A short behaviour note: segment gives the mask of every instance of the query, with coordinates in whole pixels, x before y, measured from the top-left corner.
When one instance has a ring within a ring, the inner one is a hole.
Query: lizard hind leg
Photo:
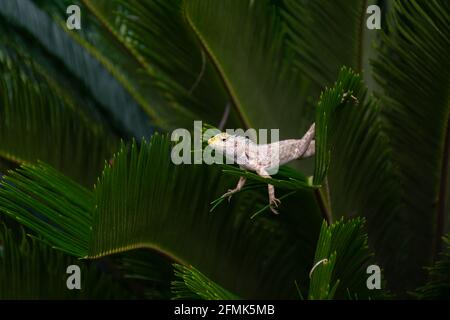
[[[275,193],[274,186],[270,184],[268,184],[269,202],[271,211],[275,214],[279,214],[279,212],[274,208],[277,208],[281,203],[281,201],[275,197]]]
[[[229,189],[223,196],[222,194],[222,198],[226,198],[227,197],[229,202],[231,199],[232,195],[238,192],[242,189],[246,182],[246,177],[243,177],[241,176],[235,189]]]
[[[275,189],[273,185],[269,184],[268,185],[269,202],[271,211],[275,214],[279,214],[279,213],[276,209],[281,203],[281,201],[275,197]],[[265,178],[271,178],[271,177],[265,169],[261,169],[257,171],[258,175]]]

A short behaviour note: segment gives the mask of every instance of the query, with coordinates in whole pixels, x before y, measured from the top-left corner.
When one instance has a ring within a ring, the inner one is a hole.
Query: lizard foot
[[[226,193],[222,195],[222,198],[228,198],[228,202],[232,201],[231,200],[232,195],[236,193],[241,190],[233,189],[229,189]]]
[[[277,208],[281,203],[282,202],[278,199],[274,197],[275,198],[270,199],[270,207],[271,211],[275,214],[279,214],[279,212],[274,208]]]

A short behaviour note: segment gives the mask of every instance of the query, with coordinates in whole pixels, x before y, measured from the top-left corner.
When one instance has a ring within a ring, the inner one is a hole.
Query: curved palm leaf
[[[343,67],[335,84],[334,87],[325,90],[321,95],[316,109],[315,130],[315,141],[316,147],[314,176],[309,177],[286,166],[282,166],[277,174],[272,178],[264,178],[254,173],[228,165],[222,165],[224,173],[248,178],[259,183],[264,186],[269,183],[278,188],[282,188],[290,190],[307,189],[315,189],[320,188],[325,180],[330,163],[330,157],[333,146],[330,137],[340,124],[334,119],[341,109],[351,102],[353,105],[357,104],[357,98],[353,95],[353,91],[357,95],[362,85],[360,77],[347,68]],[[213,202],[214,208],[226,198],[222,197]],[[323,212],[327,220],[331,220],[329,213]],[[270,206],[266,205],[263,209],[254,214],[254,216]],[[243,190],[250,188],[247,185]],[[326,211],[326,207],[321,210]]]
[[[361,215],[367,216],[370,240],[379,260],[384,265],[389,284],[397,290],[412,289],[423,279],[422,266],[430,263],[432,243],[439,243],[430,239],[443,235],[432,226],[437,222],[430,219],[442,205],[433,205],[439,193],[440,176],[447,174],[443,172],[445,155],[444,148],[449,115],[448,91],[449,87],[448,64],[445,35],[449,34],[448,27],[448,6],[447,2],[396,1],[391,9],[391,17],[387,22],[389,33],[378,42],[377,57],[374,61],[375,77],[379,83],[381,93],[385,96],[380,104],[372,99],[360,98],[361,106],[343,111],[336,120],[340,125],[331,139],[335,148],[331,155],[332,161],[328,176],[331,212],[334,217]],[[325,5],[311,1],[305,2],[287,1],[283,15],[289,27],[289,45],[297,54],[296,65],[319,85],[326,85],[336,72],[337,62],[343,60],[360,71],[365,55],[363,45],[367,33],[364,22],[365,2],[347,6],[338,1]],[[433,113],[429,111],[428,105],[434,105]],[[364,98],[367,94],[363,89],[360,94]],[[416,168],[424,168],[419,175]],[[324,28],[330,30],[322,34]]]
[[[450,217],[445,208],[446,197],[445,192],[450,136],[450,62],[448,58],[448,35],[450,31],[449,21],[450,5],[447,1],[417,1],[403,2],[399,1],[394,3],[393,12],[388,21],[389,28],[383,36],[379,49],[379,58],[373,62],[375,77],[382,90],[381,116],[384,121],[384,131],[388,136],[392,150],[391,157],[398,169],[398,176],[401,181],[401,200],[407,215],[402,228],[396,228],[402,241],[406,241],[407,245],[403,252],[399,265],[407,264],[411,269],[400,268],[402,273],[406,279],[420,273],[423,280],[422,266],[430,264],[433,258],[440,250],[445,221]]]
[[[203,274],[193,267],[188,267],[178,264],[174,264],[175,275],[180,279],[178,280],[172,281],[172,290],[175,299],[194,299],[217,300],[235,300],[239,299],[237,296],[229,292],[203,275]]]
[[[312,87],[313,92],[333,82],[338,73],[340,66],[345,65],[361,73],[364,59],[364,50],[365,17],[367,2],[358,0],[344,1],[340,0],[331,2],[326,0],[308,1],[284,0],[283,5],[282,15],[288,31],[287,44],[294,53],[294,63],[301,71],[315,83],[316,87]]]
[[[0,155],[5,158],[18,163],[26,163],[33,162],[38,159],[44,160],[56,167],[71,177],[86,185],[92,185],[101,170],[105,159],[114,151],[118,144],[118,139],[110,132],[106,126],[91,119],[88,111],[78,107],[78,102],[71,92],[64,89],[45,74],[39,66],[19,51],[15,50],[13,45],[9,46],[4,42],[0,47],[0,145]],[[90,151],[90,156],[85,158],[86,149]]]
[[[283,34],[279,28],[281,23],[277,11],[277,7],[269,4],[269,1],[218,1],[184,1],[184,12],[187,21],[217,70],[229,94],[245,128],[280,128],[280,138],[301,136],[306,128],[312,121],[314,109],[306,110],[301,106],[305,104],[305,97],[302,93],[307,84],[301,81],[300,76],[292,71],[284,58],[286,54],[283,49]]]
[[[158,90],[164,93],[169,107],[188,111],[200,119],[214,123],[218,123],[223,112],[227,98],[219,80],[212,67],[185,23],[181,8],[183,1],[179,0],[171,1],[144,1],[102,0],[98,1],[82,0],[85,7],[104,24],[117,39],[141,62],[143,70],[149,77],[153,78]],[[196,118],[189,116],[190,121]]]
[[[13,21],[12,25],[17,25],[25,29],[32,37],[32,41],[39,43],[56,57],[62,61],[65,68],[75,75],[74,81],[84,83],[90,92],[109,113],[111,118],[122,126],[121,130],[136,136],[146,136],[150,130],[149,122],[145,114],[129,96],[116,79],[110,76],[110,72],[117,76],[121,75],[118,71],[114,73],[99,62],[100,56],[83,48],[84,41],[81,45],[72,40],[73,33],[67,34],[65,23],[65,9],[63,20],[55,22],[44,12],[30,1],[6,1],[0,5],[0,14],[9,20]]]
[[[1,224],[0,229],[0,299],[122,299],[128,294],[124,289],[111,280],[113,279],[101,272],[91,263],[80,261],[54,250],[34,239],[26,238],[24,232],[17,236],[9,229]],[[65,284],[69,275],[66,271],[69,265],[76,265],[80,266],[81,284],[81,290],[69,290]]]
[[[366,269],[372,261],[372,255],[369,250],[368,245],[368,238],[364,228],[364,219],[360,218],[356,218],[345,222],[342,219],[329,226],[324,222],[322,226],[314,261],[315,268],[311,270],[311,279],[310,288],[308,294],[308,299],[364,299],[382,297],[385,293],[385,287],[383,286],[382,290],[369,290],[366,284],[367,276]]]
[[[218,124],[226,103],[226,95],[199,46],[186,29],[180,9],[181,1],[122,1],[118,0],[104,1],[35,1],[35,3],[49,13],[61,28],[60,32],[65,33],[66,9],[68,5],[77,4],[83,13],[83,29],[68,33],[72,41],[100,63],[123,87],[133,97],[132,106],[126,110],[114,100],[107,103],[117,117],[125,111],[128,116],[126,126],[141,120],[133,116],[139,114],[133,109],[135,102],[148,114],[153,124],[163,130],[191,126],[192,120],[201,119]],[[68,62],[71,57],[70,52],[64,52],[63,59]],[[95,90],[98,85],[93,82],[88,85]],[[144,134],[134,134],[139,138]],[[149,136],[147,131],[143,136]],[[101,101],[106,99],[100,96]],[[111,91],[107,88],[104,92]]]
[[[329,226],[324,220],[317,245],[314,262],[310,273],[311,281],[308,295],[308,299],[364,299],[382,297],[385,293],[385,286],[380,290],[371,291],[367,288],[366,281],[367,277],[366,269],[372,257],[367,245],[367,236],[364,231],[364,219],[358,218],[347,222],[339,221]],[[172,282],[172,291],[177,299],[199,299],[214,300],[218,299],[227,300],[239,299],[239,297],[223,288],[209,279],[199,271],[192,267],[174,264],[175,274],[179,279]]]
[[[194,266],[216,282],[244,297],[289,297],[295,294],[294,279],[300,279],[306,284],[304,268],[312,261],[313,249],[320,221],[317,205],[310,193],[297,193],[296,197],[291,199],[290,212],[283,213],[286,220],[279,221],[272,216],[249,220],[247,207],[255,202],[255,193],[246,200],[242,197],[226,210],[219,210],[213,216],[209,212],[209,201],[225,188],[225,184],[230,182],[220,177],[220,171],[215,168],[196,165],[174,166],[170,160],[170,141],[156,134],[148,143],[144,141],[139,149],[135,143],[129,149],[123,147],[120,153],[115,156],[112,166],[107,166],[93,193],[82,188],[47,166],[27,166],[6,176],[0,190],[1,210],[44,236],[47,243],[79,257],[93,258],[137,248],[149,248],[163,253],[174,261]],[[36,217],[28,208],[33,208],[47,218],[49,223]],[[299,227],[300,219],[309,224]],[[301,216],[297,211],[301,203]]]

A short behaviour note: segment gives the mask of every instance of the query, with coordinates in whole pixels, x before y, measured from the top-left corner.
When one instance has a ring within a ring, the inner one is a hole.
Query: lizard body
[[[300,139],[292,139],[266,144],[259,145],[247,138],[240,136],[236,136],[225,133],[220,133],[208,140],[208,144],[215,150],[236,163],[243,169],[254,171],[262,177],[267,178],[271,177],[269,173],[271,168],[277,167],[297,159],[309,157],[315,154],[315,142],[314,138],[315,132],[315,126],[314,122],[304,136]],[[277,213],[276,207],[280,204],[280,200],[275,197],[274,185],[268,184],[269,201],[272,212]],[[246,178],[241,176],[236,188],[228,190],[229,191],[222,196],[230,199],[233,194],[240,191],[245,184]]]

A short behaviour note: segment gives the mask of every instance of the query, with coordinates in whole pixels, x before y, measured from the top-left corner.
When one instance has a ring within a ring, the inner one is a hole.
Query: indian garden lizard
[[[309,129],[301,139],[294,139],[284,140],[267,144],[258,144],[247,138],[242,136],[231,135],[224,132],[218,134],[208,140],[208,145],[212,147],[215,151],[221,153],[227,158],[231,159],[243,169],[254,171],[260,176],[266,178],[271,178],[270,174],[271,168],[276,168],[293,160],[310,157],[315,154],[315,124],[313,123]],[[281,201],[275,197],[274,185],[268,184],[269,203],[272,212],[278,214],[277,208]],[[246,183],[246,177],[241,176],[236,187],[230,190],[222,196],[230,199],[233,194],[240,191]]]

